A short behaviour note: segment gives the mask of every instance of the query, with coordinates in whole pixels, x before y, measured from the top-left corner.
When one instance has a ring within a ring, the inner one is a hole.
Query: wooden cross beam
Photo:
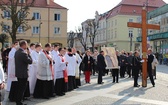
[[[150,29],[160,30],[160,26],[159,25],[147,24],[147,18],[146,20],[147,14],[147,12],[145,8],[143,8],[142,11],[142,23],[140,23],[128,22],[127,26],[129,27],[136,28],[141,28],[142,30],[142,51],[143,57],[142,57],[144,61],[143,63],[142,72],[142,85],[143,87],[147,87],[147,30]]]

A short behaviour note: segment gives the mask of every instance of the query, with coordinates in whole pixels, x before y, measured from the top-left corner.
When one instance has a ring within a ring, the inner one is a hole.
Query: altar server
[[[56,74],[55,78],[56,76],[55,85],[55,89],[56,95],[61,96],[65,95],[65,94],[64,91],[65,93],[64,87],[65,89],[64,75],[64,70],[66,70],[66,66],[68,63],[69,62],[65,62],[65,59],[63,53],[64,55],[64,49],[60,48],[59,49],[59,54],[55,62],[55,67],[54,65],[55,69],[55,74]]]
[[[38,58],[41,50],[41,44],[36,44],[35,46],[35,50],[32,51],[31,54],[30,54],[33,61],[33,65],[32,63],[30,70],[29,71],[29,82],[30,86],[29,84],[30,88],[30,94],[33,94],[36,82],[37,78],[36,76],[37,74]]]
[[[75,71],[76,65],[77,65],[75,56],[72,54],[72,49],[69,48],[68,50],[68,54],[65,55],[65,59],[67,63],[68,62],[67,68],[68,74],[68,91],[71,91],[77,87],[73,87],[76,85],[73,83],[76,83],[75,78]]]

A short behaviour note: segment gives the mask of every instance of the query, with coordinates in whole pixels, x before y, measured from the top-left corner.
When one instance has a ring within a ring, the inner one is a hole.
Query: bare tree
[[[9,36],[3,33],[1,34],[0,35],[0,42],[2,45],[2,49],[4,47],[4,43],[8,41],[9,37]]]
[[[96,21],[96,19],[92,19],[91,21],[90,19],[87,23],[89,28],[89,34],[90,42],[92,46],[92,52],[94,52],[94,51],[95,45],[94,47],[95,42],[95,38],[97,34],[97,31],[99,27],[99,21]]]
[[[3,21],[1,22],[2,30],[9,34],[12,39],[12,42],[15,42],[16,41],[16,37],[17,31],[19,27],[22,27],[22,30],[25,31],[26,31],[31,28],[29,24],[28,25],[28,21],[34,20],[34,17],[33,17],[29,19],[28,16],[30,13],[29,14],[30,7],[32,7],[35,1],[36,0],[0,0],[0,7],[2,11],[7,13],[7,16],[4,16],[2,13],[1,16],[4,21],[5,19],[11,21],[12,23],[11,27],[4,22]]]
[[[77,37],[78,41],[79,40],[85,51],[87,50],[87,41],[89,30],[89,28],[87,26],[86,28],[82,27],[82,29],[80,28],[79,27],[77,31],[76,29]],[[86,34],[86,36],[83,35],[82,30],[85,30]]]
[[[72,30],[70,33],[69,31],[68,39],[67,43],[68,41],[68,47],[73,48],[74,44],[75,34]]]

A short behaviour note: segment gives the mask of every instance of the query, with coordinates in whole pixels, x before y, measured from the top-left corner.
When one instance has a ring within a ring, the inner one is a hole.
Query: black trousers
[[[113,82],[117,82],[118,84],[119,73],[119,69],[112,69],[112,72]]]
[[[152,85],[156,85],[155,84],[153,77],[152,68],[148,68],[148,73],[150,80],[152,84]]]
[[[125,77],[126,67],[127,66],[121,66],[120,71],[120,77]]]
[[[18,80],[17,92],[16,103],[19,104],[20,104],[24,96],[24,94],[26,90],[27,85],[28,81],[27,83],[27,78],[17,78]]]
[[[68,76],[68,91],[72,91],[74,88],[74,80],[73,76]]]
[[[134,86],[137,86],[138,84],[139,71],[140,68],[135,66],[134,68],[133,66],[134,76]]]
[[[101,84],[102,82],[103,70],[99,70],[98,75],[98,84]]]
[[[55,84],[54,88],[55,86],[55,91],[56,95],[62,95],[64,93],[65,89],[64,90],[65,87],[64,78],[58,78],[60,79],[56,79]]]
[[[127,68],[128,69],[127,73],[129,76],[130,78],[131,76],[132,70],[132,66],[129,65]]]
[[[36,84],[33,95],[35,99],[36,98],[48,98],[53,96],[54,90],[54,81],[52,80],[43,80],[37,79]]]

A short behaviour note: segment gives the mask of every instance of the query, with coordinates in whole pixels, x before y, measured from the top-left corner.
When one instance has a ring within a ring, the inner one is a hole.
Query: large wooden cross
[[[145,6],[142,10],[142,23],[140,23],[128,22],[127,26],[129,27],[136,28],[141,28],[142,30],[142,51],[143,57],[142,57],[144,61],[143,63],[142,72],[142,85],[143,87],[147,87],[147,30],[149,29],[153,29],[160,30],[160,26],[159,25],[155,25],[149,24],[147,22],[147,18],[146,20],[147,16],[147,12]]]

